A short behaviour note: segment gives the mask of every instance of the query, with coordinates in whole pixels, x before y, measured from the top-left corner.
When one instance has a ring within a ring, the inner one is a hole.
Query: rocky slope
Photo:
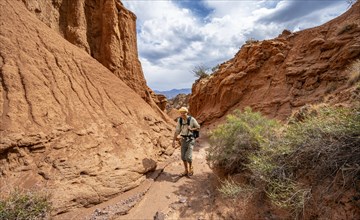
[[[270,117],[284,120],[295,110],[306,104],[322,102],[325,96],[343,89],[348,77],[346,67],[353,61],[360,58],[360,2],[358,1],[344,14],[329,22],[317,27],[294,33],[285,30],[278,38],[258,42],[254,41],[244,44],[234,58],[220,65],[219,70],[209,77],[198,80],[192,88],[192,94],[189,101],[190,111],[201,123],[210,124],[233,110],[249,106],[255,110],[261,112]]]
[[[171,141],[173,126],[164,121],[164,116],[155,110],[138,95],[141,84],[132,85],[140,75],[132,75],[139,66],[137,60],[136,53],[129,55],[129,50],[135,50],[135,40],[126,35],[109,36],[104,32],[99,31],[100,27],[120,34],[119,29],[112,25],[116,24],[121,27],[135,23],[127,24],[116,15],[121,14],[132,21],[135,16],[121,8],[114,12],[115,1],[97,1],[102,3],[96,18],[104,20],[103,25],[94,26],[90,29],[84,29],[85,18],[82,13],[96,13],[89,8],[98,7],[91,4],[95,1],[42,1],[24,1],[2,0],[0,4],[0,137],[0,189],[2,193],[15,186],[31,187],[38,186],[47,188],[52,194],[54,214],[67,212],[78,207],[88,207],[106,200],[137,185],[146,178],[143,174],[156,168],[156,161],[163,155],[172,153]],[[53,6],[64,11],[68,14],[57,13]],[[89,10],[82,11],[77,8],[83,8],[84,3]],[[125,46],[119,47],[119,41],[125,41]],[[76,18],[79,14],[79,19],[72,23],[71,17]],[[65,34],[67,41],[59,33]],[[30,12],[27,8],[31,9],[37,16]],[[102,64],[92,57],[96,57]]]
[[[178,94],[177,96],[171,99],[169,99],[167,104],[166,105],[166,112],[169,117],[176,121],[180,114],[178,111],[178,109],[184,106],[184,107],[188,107],[190,105],[188,104],[189,100],[190,94]]]
[[[50,1],[28,0],[22,0],[24,4],[29,11],[36,15],[36,17],[67,40],[85,51],[125,82],[128,86],[134,90],[145,100],[152,105],[154,101],[161,106],[161,101],[150,95],[151,89],[147,87],[138,56],[136,36],[136,18],[135,14],[125,8],[120,0],[56,0]]]

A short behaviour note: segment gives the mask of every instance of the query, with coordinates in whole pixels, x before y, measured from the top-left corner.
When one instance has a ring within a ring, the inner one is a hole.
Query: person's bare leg
[[[188,175],[188,171],[189,173],[188,169],[188,165],[187,161],[183,161],[185,170],[184,172],[179,175],[182,176]]]
[[[189,170],[188,173],[190,176],[193,175],[193,169],[192,162],[188,162],[189,166]]]
[[[187,172],[188,174],[188,162],[187,161],[183,161],[186,174]]]

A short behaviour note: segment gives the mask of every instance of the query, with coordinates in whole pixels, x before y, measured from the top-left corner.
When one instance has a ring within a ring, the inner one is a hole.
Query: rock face
[[[129,60],[135,60],[135,56],[127,58],[121,51],[136,50],[130,45],[135,42],[131,39],[129,45],[120,48],[118,44],[113,42],[126,41],[127,37],[123,35],[119,38],[114,37],[103,39],[104,32],[97,32],[98,28],[110,25],[110,21],[103,22],[103,26],[93,27],[90,35],[83,39],[83,35],[89,32],[83,30],[80,23],[85,21],[80,19],[65,30],[61,16],[49,6],[38,5],[33,10],[38,16],[28,11],[22,1],[2,0],[0,4],[0,138],[0,189],[2,193],[14,186],[30,187],[35,186],[45,187],[51,190],[54,213],[62,213],[78,207],[88,207],[106,200],[111,197],[136,186],[145,178],[145,173],[156,168],[156,162],[162,155],[172,153],[171,143],[173,126],[164,121],[163,116],[148,104],[131,88],[112,72],[129,73],[140,66],[133,67]],[[104,0],[98,16],[106,12],[116,2]],[[107,54],[113,46],[124,60],[120,61]],[[66,1],[68,7],[82,8],[84,2]],[[75,46],[60,35],[61,31],[77,40]],[[65,1],[46,1],[61,9]],[[107,55],[111,58],[103,65],[88,54],[90,53],[105,63]],[[105,14],[102,19],[114,19],[114,14]],[[94,41],[101,39],[103,46],[95,47]],[[85,1],[86,7],[93,7],[93,1]],[[133,15],[126,12],[124,16],[133,21]],[[38,1],[25,1],[28,7]],[[44,12],[48,15],[39,20]],[[78,14],[68,9],[69,13]],[[58,20],[62,25],[56,26]],[[118,28],[111,31],[119,32]],[[68,19],[73,15],[67,14]]]
[[[180,112],[177,110],[182,107],[184,107],[183,106],[188,108],[189,104],[188,105],[190,94],[178,94],[177,96],[169,100],[166,106],[166,111],[167,115],[175,121],[177,121],[177,119],[180,115]]]
[[[172,108],[178,109],[184,106],[187,107],[190,105],[188,104],[189,100],[190,94],[178,94],[177,96],[169,100],[167,105],[166,108],[167,112],[169,112]]]
[[[200,122],[208,124],[234,110],[248,106],[270,117],[285,120],[293,111],[308,103],[322,102],[325,96],[343,87],[346,83],[348,76],[346,70],[347,65],[360,57],[360,2],[358,1],[346,13],[331,21],[321,26],[294,33],[285,30],[279,37],[272,40],[267,40],[259,42],[249,42],[243,46],[234,58],[222,64],[216,73],[207,78],[198,80],[192,88],[192,94],[189,101],[190,111]]]
[[[150,90],[149,89],[149,94],[151,98],[162,111],[165,111],[168,101],[165,95],[160,94],[156,94],[154,91]]]
[[[148,93],[149,89],[147,86],[138,57],[136,37],[136,16],[131,12],[125,8],[119,0],[56,0],[50,1],[28,0],[22,0],[29,11],[36,15],[38,19],[57,32],[67,40],[85,51],[125,82],[128,86],[137,92],[146,101],[151,102],[151,98]]]

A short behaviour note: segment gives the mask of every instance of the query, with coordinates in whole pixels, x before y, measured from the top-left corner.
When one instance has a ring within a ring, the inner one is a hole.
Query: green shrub
[[[266,182],[266,192],[270,199],[276,204],[280,206],[289,208],[295,212],[300,213],[305,203],[307,198],[311,196],[309,188],[322,182],[329,177],[333,184],[339,184],[336,181],[336,176],[341,173],[341,184],[344,191],[351,187],[356,183],[360,174],[360,113],[359,109],[347,109],[331,107],[324,107],[317,110],[317,114],[310,114],[300,121],[290,124],[284,132],[278,142],[273,144],[273,148],[271,150],[265,147],[256,155],[252,157],[252,163],[249,164],[250,170],[257,176]],[[312,186],[301,186],[298,182],[305,175],[310,182]],[[267,168],[263,168],[264,164],[270,164]]]
[[[252,153],[259,150],[261,144],[269,144],[274,137],[275,132],[273,132],[277,125],[277,123],[273,120],[268,120],[259,113],[251,111],[251,108],[246,108],[244,112],[236,111],[231,115],[228,116],[225,124],[219,126],[210,133],[210,146],[207,153],[207,160],[212,167],[220,168],[220,169],[229,174],[239,172],[246,169],[246,165],[250,162],[249,157]]]
[[[318,110],[317,116],[306,118],[304,122],[295,123],[288,127],[285,133],[281,144],[290,147],[291,151],[284,160],[284,167],[287,168],[287,172],[294,176],[300,176],[304,171],[308,174],[312,174],[314,178],[319,180],[327,176],[334,176],[340,170],[346,167],[348,171],[351,166],[359,172],[360,168],[356,168],[360,162],[360,150],[358,146],[360,146],[360,116],[359,109],[349,109],[330,107],[324,107]]]
[[[9,220],[18,220],[41,219],[45,219],[49,218],[50,213],[51,205],[49,201],[49,195],[45,193],[41,192],[27,191],[23,191],[16,189],[9,194],[9,195],[5,197],[0,199],[0,219]]]
[[[300,217],[307,203],[312,196],[311,189],[315,186],[323,184],[325,179],[331,182],[333,186],[341,186],[340,192],[338,187],[333,189],[338,193],[342,193],[351,188],[356,188],[359,182],[360,170],[360,108],[350,109],[324,106],[320,107],[310,106],[308,110],[303,112],[301,120],[289,120],[293,123],[279,127],[276,122],[263,117],[258,113],[253,112],[248,107],[243,113],[238,111],[228,117],[226,123],[212,131],[210,137],[210,145],[207,157],[208,161],[211,166],[220,168],[229,173],[239,172],[245,169],[251,173],[251,184],[260,190],[264,190],[269,199],[276,205],[292,211],[294,216]],[[229,196],[236,196],[242,189],[232,182],[224,182],[221,188],[221,194]],[[328,186],[321,195],[328,195],[331,186]],[[307,185],[300,181],[306,176]],[[319,203],[322,198],[317,198]]]

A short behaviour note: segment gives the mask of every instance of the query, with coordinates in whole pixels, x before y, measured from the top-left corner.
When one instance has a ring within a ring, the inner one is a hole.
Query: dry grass
[[[223,180],[225,181],[221,181],[221,184],[218,190],[221,194],[223,197],[228,198],[234,199],[238,197],[241,194],[243,197],[250,193],[253,190],[249,187],[246,187],[242,186],[234,181],[234,180],[230,178],[228,179]]]
[[[7,195],[1,195],[0,202],[0,219],[13,220],[11,219],[22,220],[30,220],[49,219],[50,217],[51,205],[49,201],[50,199],[50,195],[44,191],[26,190],[14,189]]]

